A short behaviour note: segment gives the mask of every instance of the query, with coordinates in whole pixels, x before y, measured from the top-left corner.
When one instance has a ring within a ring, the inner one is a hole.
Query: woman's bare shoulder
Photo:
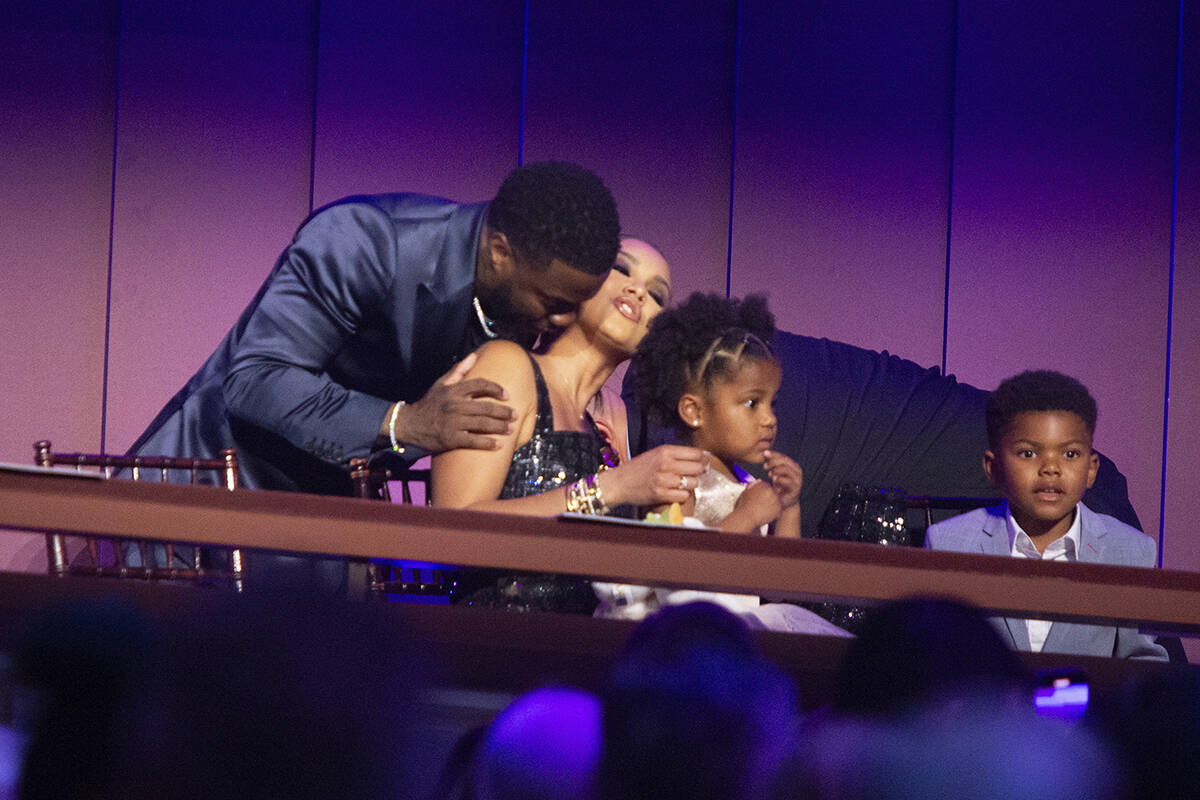
[[[492,339],[479,346],[475,352],[479,354],[480,358],[486,357],[519,357],[528,358],[528,351],[523,347],[512,341],[504,339]]]
[[[494,382],[505,388],[509,396],[508,402],[520,415],[536,405],[536,390],[530,354],[518,344],[504,340],[492,340],[476,349],[477,361],[467,374],[466,378],[483,378]]]
[[[510,371],[523,365],[527,372],[531,372],[529,352],[521,346],[511,341],[497,339],[485,343],[476,349],[477,361],[468,374],[471,378],[484,371],[493,372],[497,370]]]

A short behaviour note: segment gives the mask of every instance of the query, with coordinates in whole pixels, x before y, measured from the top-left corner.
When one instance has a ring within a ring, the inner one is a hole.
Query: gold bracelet
[[[603,498],[603,494],[597,484],[595,475],[589,475],[568,485],[566,489],[566,511],[573,513],[582,513],[592,515],[605,515],[610,511],[609,507]]]
[[[589,508],[589,513],[596,515],[606,515],[610,510],[597,483],[595,474],[585,477],[587,501]]]
[[[569,484],[565,487],[566,491],[566,511],[572,513],[587,513],[585,509],[586,497],[586,491],[583,485],[584,481],[580,480]]]

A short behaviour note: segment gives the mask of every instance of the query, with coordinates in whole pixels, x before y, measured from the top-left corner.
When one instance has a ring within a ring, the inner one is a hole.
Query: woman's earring
[[[689,424],[694,428],[699,427],[700,423],[698,419],[692,419]]]

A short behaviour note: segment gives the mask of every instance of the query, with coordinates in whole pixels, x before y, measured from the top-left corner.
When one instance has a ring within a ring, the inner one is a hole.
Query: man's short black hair
[[[1001,439],[1018,414],[1033,411],[1063,411],[1075,413],[1083,420],[1090,434],[1094,435],[1098,413],[1096,401],[1080,381],[1059,372],[1047,370],[1025,371],[1003,381],[989,397],[986,409],[986,421],[989,446],[994,450],[998,447]]]
[[[613,266],[619,248],[620,226],[616,205],[611,193],[598,176],[581,166],[566,162],[547,161],[523,165],[507,176],[489,207],[487,224],[491,228],[505,234],[521,262],[538,269],[547,268],[552,260],[558,259],[576,269],[592,275],[604,274]]]

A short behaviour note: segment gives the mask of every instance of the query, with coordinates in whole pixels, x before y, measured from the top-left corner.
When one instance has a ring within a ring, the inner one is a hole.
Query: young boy
[[[1004,381],[988,399],[986,418],[989,448],[983,455],[983,468],[989,479],[1003,491],[1006,501],[997,506],[969,512],[929,527],[924,546],[933,549],[1038,559],[1147,567],[1155,566],[1156,544],[1149,536],[1109,516],[1093,512],[1079,501],[1095,479],[1099,461],[1091,446],[1097,417],[1096,401],[1079,381],[1054,371],[1028,371]],[[995,619],[996,625],[1016,650],[1166,660],[1166,650],[1133,628],[1007,618]]]

